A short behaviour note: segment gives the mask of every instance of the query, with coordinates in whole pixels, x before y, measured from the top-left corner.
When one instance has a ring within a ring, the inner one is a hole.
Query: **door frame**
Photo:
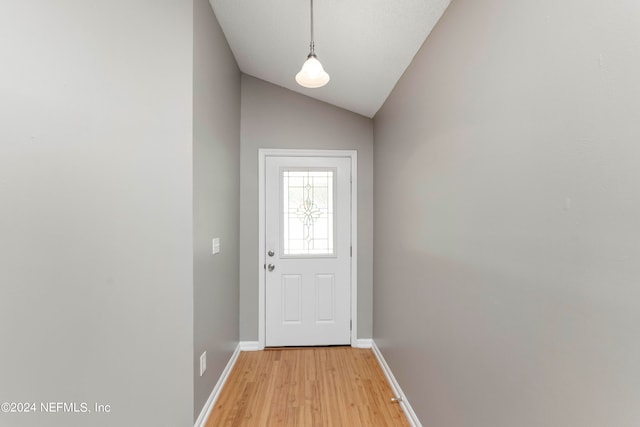
[[[266,248],[265,244],[266,222],[266,157],[339,157],[350,158],[351,162],[351,234],[350,238],[352,250],[351,257],[351,274],[350,278],[351,284],[351,327],[350,336],[352,348],[357,346],[357,263],[358,258],[357,241],[357,150],[320,150],[298,149],[258,149],[259,204],[258,217],[259,222],[258,251],[259,300],[258,305],[258,343],[259,349],[265,349],[266,323],[266,301],[265,294],[266,272],[265,268],[266,262]]]

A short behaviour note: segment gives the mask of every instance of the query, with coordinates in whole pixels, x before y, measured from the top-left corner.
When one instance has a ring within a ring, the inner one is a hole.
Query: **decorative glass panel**
[[[313,169],[309,170],[282,170],[283,194],[283,255],[317,255],[321,256],[334,255],[334,177],[335,169]]]

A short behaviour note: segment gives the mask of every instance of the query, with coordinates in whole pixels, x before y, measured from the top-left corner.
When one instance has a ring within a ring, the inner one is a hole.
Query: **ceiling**
[[[314,0],[314,36],[317,56],[332,79],[323,88],[309,89],[298,86],[294,78],[304,62],[309,51],[310,33],[310,0],[209,0],[242,72],[317,99],[372,118],[379,109],[448,5],[451,0]]]

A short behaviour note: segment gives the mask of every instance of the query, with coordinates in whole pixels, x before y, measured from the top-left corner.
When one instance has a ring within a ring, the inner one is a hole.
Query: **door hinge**
[[[350,257],[352,257],[353,251],[353,249],[351,245],[350,247]]]
[[[350,332],[352,329],[352,320],[350,320]]]

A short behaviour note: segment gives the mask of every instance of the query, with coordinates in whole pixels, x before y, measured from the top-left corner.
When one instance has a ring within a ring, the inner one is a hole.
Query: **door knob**
[[[269,250],[267,254],[268,254],[269,257],[273,257],[275,254],[276,253],[272,250]]]
[[[268,271],[270,271],[270,272],[274,270],[275,269],[275,265],[273,264],[268,264],[267,269],[268,267]]]

